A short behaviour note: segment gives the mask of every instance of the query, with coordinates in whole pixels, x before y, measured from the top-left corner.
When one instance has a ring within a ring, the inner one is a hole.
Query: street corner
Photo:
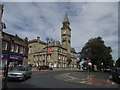
[[[84,83],[89,84],[91,84],[101,86],[112,87],[116,87],[120,86],[120,84],[118,84],[109,80],[100,79],[92,77],[91,77]]]

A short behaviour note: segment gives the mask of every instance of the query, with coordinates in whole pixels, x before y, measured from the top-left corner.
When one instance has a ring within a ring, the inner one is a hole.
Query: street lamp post
[[[2,42],[2,38],[3,38],[2,35],[3,29],[6,29],[6,27],[5,23],[2,22],[3,9],[3,5],[1,3],[0,5],[0,42]],[[3,83],[2,84],[2,89],[5,89],[6,87],[6,82]],[[2,43],[0,45],[0,55],[2,55]],[[2,59],[0,59],[1,65],[2,68]],[[5,71],[4,73],[5,75],[6,76]],[[6,77],[5,78],[5,82],[6,81]],[[7,70],[7,69],[6,68],[6,70]]]
[[[3,5],[1,3],[0,5],[0,42],[2,42],[2,37],[3,39],[2,35],[3,29],[6,29],[6,27],[5,23],[2,22],[3,9]],[[2,55],[2,43],[0,43],[0,55]],[[1,65],[2,68],[2,59],[0,59]]]
[[[46,53],[46,65],[48,65],[47,59],[48,55],[48,44],[49,38],[46,38],[47,43],[46,50],[47,48]]]
[[[8,73],[8,69],[10,61],[11,49],[11,43],[13,43],[13,41],[10,37],[10,39],[8,46],[9,44],[8,48],[8,55],[7,66],[5,68],[5,73],[4,71],[5,75],[4,77],[5,77],[3,80],[3,85],[2,90],[5,90],[7,87],[7,83]]]

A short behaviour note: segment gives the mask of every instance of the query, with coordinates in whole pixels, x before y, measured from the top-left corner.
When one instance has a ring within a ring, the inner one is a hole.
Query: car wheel
[[[31,78],[31,74],[30,73],[29,78]]]
[[[112,81],[115,82],[115,79],[112,75]]]
[[[119,85],[120,81],[119,78],[118,77],[116,81]]]
[[[31,75],[28,77],[31,78]]]
[[[22,81],[25,81],[26,80],[26,76],[24,76]]]

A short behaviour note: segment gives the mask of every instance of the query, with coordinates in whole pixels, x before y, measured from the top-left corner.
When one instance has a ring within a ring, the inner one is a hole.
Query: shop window
[[[59,60],[61,58],[59,54]]]
[[[51,59],[51,55],[48,55],[48,59],[50,60]]]

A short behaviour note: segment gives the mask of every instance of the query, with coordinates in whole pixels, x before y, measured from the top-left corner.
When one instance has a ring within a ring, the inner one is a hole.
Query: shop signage
[[[14,56],[11,56],[10,59],[17,60],[23,60],[23,58]],[[6,55],[0,55],[0,58],[8,58],[8,56]]]

